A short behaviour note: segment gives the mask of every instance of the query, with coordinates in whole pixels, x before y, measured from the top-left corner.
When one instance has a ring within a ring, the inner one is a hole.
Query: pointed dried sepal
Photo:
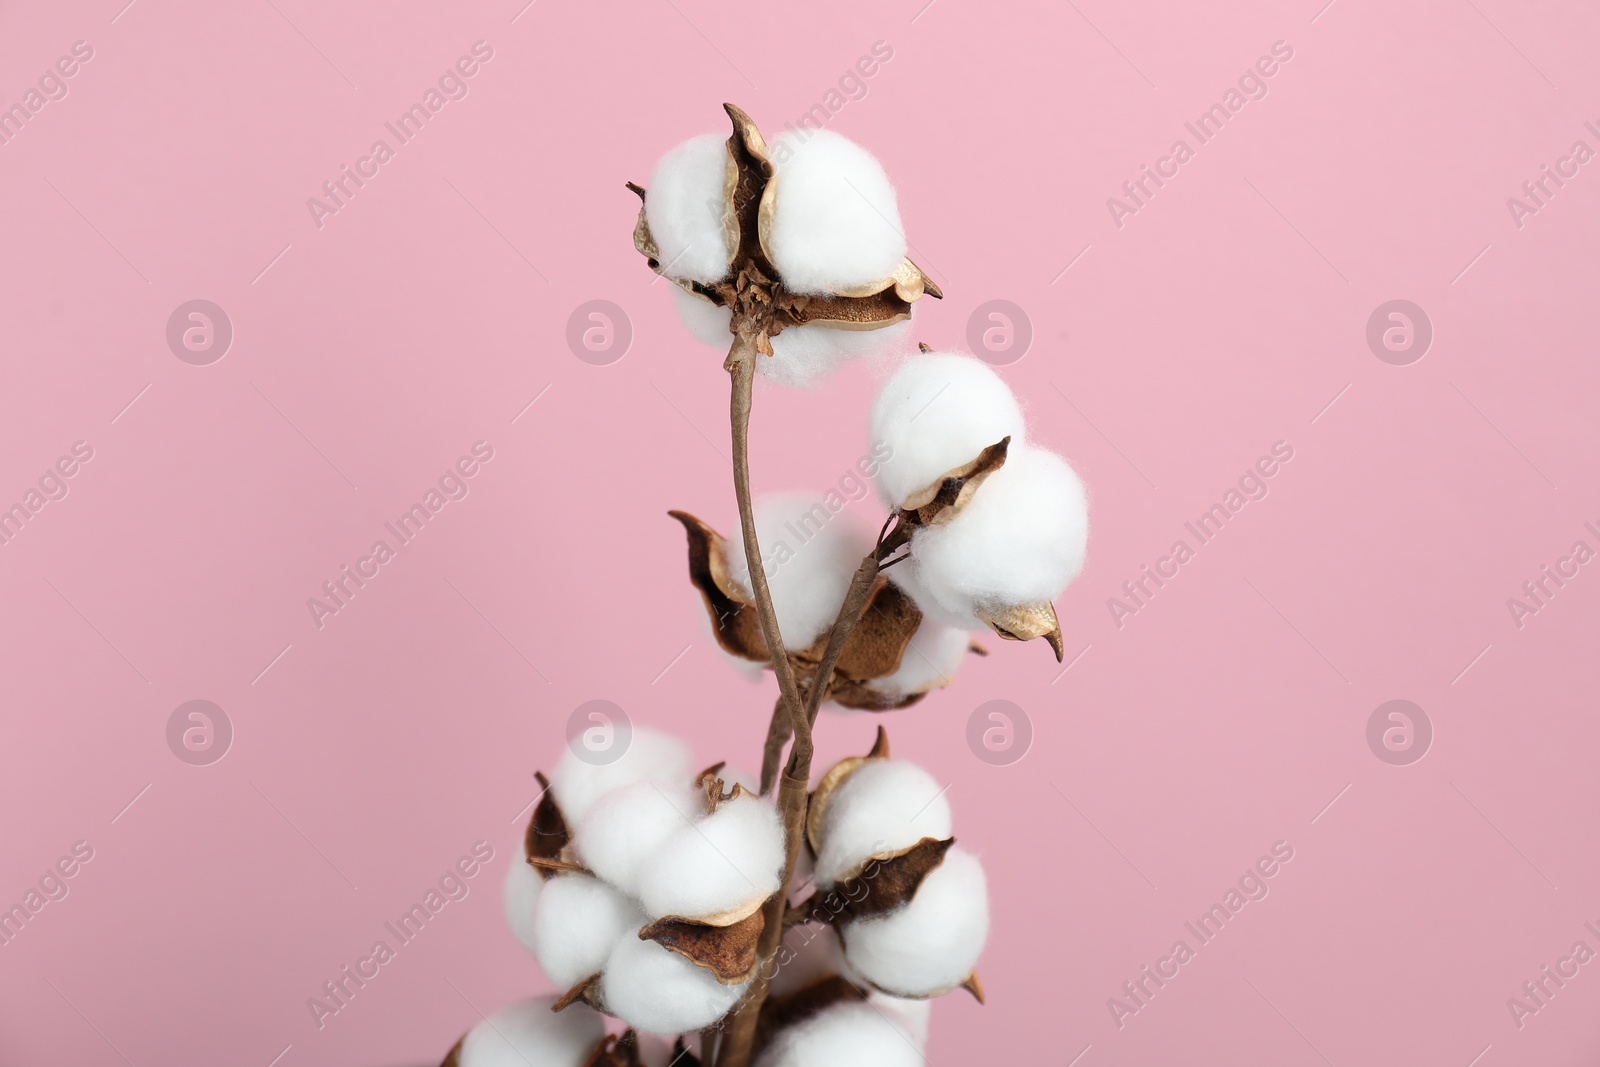
[[[683,525],[687,534],[689,574],[691,581],[700,592],[707,610],[715,639],[723,650],[736,657],[761,663],[769,662],[770,658],[755,608],[730,577],[726,540],[712,528],[687,512],[673,510],[668,513]]]
[[[540,865],[545,862],[559,861],[571,838],[570,831],[550,789],[548,779],[539,771],[534,774],[543,792],[531,816],[524,838],[525,859],[543,876],[548,876],[547,870],[554,870]]]
[[[949,521],[956,516],[986,478],[1004,465],[1011,438],[1007,437],[986,448],[973,460],[948,472],[939,479],[908,497],[901,506],[902,513],[913,513],[915,525],[932,525]]]
[[[814,855],[821,853],[820,833],[827,807],[840,784],[852,773],[870,759],[888,759],[889,744],[886,730],[880,725],[877,730],[874,745],[866,756],[844,758],[835,763],[823,776],[810,797],[806,819],[806,837]]]
[[[717,926],[700,921],[665,918],[649,924],[639,931],[639,938],[653,941],[710,971],[723,984],[737,984],[749,979],[759,962],[758,943],[765,924],[763,901],[757,901],[755,911],[732,924]]]
[[[980,611],[977,616],[987,624],[1001,637],[1008,640],[1025,641],[1043,636],[1054,652],[1057,662],[1062,662],[1064,655],[1064,646],[1058,618],[1052,604],[1047,602],[1037,604],[1009,607],[991,612]]]
[[[597,973],[589,976],[573,986],[552,1004],[551,1012],[560,1012],[575,1002],[581,1000],[598,1011],[603,1010],[598,998],[601,974]]]
[[[967,990],[980,1004],[986,1004],[986,999],[982,984],[976,971],[973,971],[959,988]]]
[[[910,902],[925,878],[942,864],[945,854],[954,843],[954,838],[940,840],[929,837],[892,857],[870,861],[858,875],[841,883],[828,892],[814,895],[810,916],[823,923],[840,923],[870,918],[897,910]]]
[[[442,1062],[440,1067],[459,1067],[459,1058],[462,1045],[464,1041],[465,1034],[451,1048]]]
[[[800,1023],[837,1003],[867,1000],[867,991],[839,975],[829,975],[785,995],[768,997],[762,1004],[757,1025],[757,1045],[764,1048],[780,1030]]]

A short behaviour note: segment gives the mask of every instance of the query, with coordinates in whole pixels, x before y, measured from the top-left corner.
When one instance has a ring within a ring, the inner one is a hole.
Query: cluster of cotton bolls
[[[773,141],[772,211],[762,220],[761,245],[786,286],[794,292],[863,295],[881,290],[900,268],[908,248],[900,222],[895,191],[880,163],[862,147],[832,131],[807,131],[804,138],[791,131]],[[659,253],[662,272],[672,279],[709,285],[725,279],[735,254],[726,193],[731,162],[723,135],[707,134],[687,141],[667,153],[652,172],[644,212]],[[757,361],[758,373],[780,385],[811,385],[850,359],[887,350],[905,340],[909,321],[874,329],[851,329],[815,324],[789,327],[772,338],[774,356]],[[731,311],[683,289],[676,290],[676,308],[685,326],[697,340],[726,349],[730,343]]]
[[[640,934],[658,920],[679,920],[708,927],[725,927],[750,916],[779,888],[785,856],[784,837],[778,814],[770,800],[752,794],[748,777],[718,773],[725,787],[713,802],[707,788],[695,785],[688,747],[674,737],[635,727],[625,752],[612,763],[594,764],[567,750],[551,777],[550,794],[570,835],[555,869],[539,871],[529,864],[512,864],[503,893],[508,924],[556,987],[569,990],[588,984],[584,999],[643,1035],[674,1035],[709,1027],[729,1013],[749,981],[724,982],[711,970]],[[573,1003],[560,1013],[594,1014],[584,1003]],[[531,1062],[565,1063],[554,1057]]]
[[[1087,501],[1082,482],[1064,459],[1028,441],[1023,412],[1005,382],[983,362],[964,354],[930,352],[908,359],[880,389],[870,413],[870,436],[892,448],[892,458],[881,466],[875,481],[880,496],[891,509],[924,503],[948,473],[972,462],[986,448],[1010,437],[1005,464],[983,481],[954,518],[919,529],[911,540],[909,560],[893,569],[892,578],[910,594],[925,614],[956,627],[975,629],[1001,613],[1051,603],[1082,570],[1087,538]]]

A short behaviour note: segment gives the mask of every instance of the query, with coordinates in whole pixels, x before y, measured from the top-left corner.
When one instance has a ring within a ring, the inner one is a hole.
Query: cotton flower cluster
[[[880,389],[869,416],[871,437],[892,447],[892,458],[881,466],[875,483],[881,498],[892,508],[917,508],[931,501],[946,477],[970,464],[986,448],[1010,438],[1003,466],[987,475],[951,518],[921,528],[912,536],[909,559],[891,574],[927,615],[955,627],[973,629],[987,624],[1005,633],[1030,615],[1040,616],[1082,569],[1087,538],[1087,499],[1075,471],[1059,456],[1028,442],[1022,410],[1007,386],[993,370],[975,358],[957,353],[928,353],[909,359]]]
[[[749,794],[742,783],[728,788],[721,773],[694,778],[688,748],[674,737],[635,727],[627,751],[612,763],[593,764],[569,749],[551,774],[547,809],[534,814],[559,828],[540,868],[520,863],[506,876],[505,905],[508,924],[553,983],[643,1034],[670,1035],[699,1030],[719,1021],[742,996],[750,975],[717,974],[703,961],[673,949],[651,935],[665,924],[687,925],[713,935],[759,915],[760,906],[779,889],[785,857],[784,837],[777,811],[769,800]],[[562,1012],[590,1009],[576,1003]]]
[[[791,133],[778,136],[769,162],[774,172],[762,196],[759,237],[761,249],[787,289],[794,293],[870,296],[920,272],[908,264],[895,191],[880,163],[868,151],[833,131],[817,131],[802,139]],[[680,144],[660,159],[651,177],[643,213],[664,275],[680,283],[675,306],[685,326],[696,339],[726,349],[731,342],[732,311],[707,297],[703,290],[727,278],[738,250],[739,231],[732,199],[738,172],[723,136],[709,133]],[[771,338],[774,354],[757,362],[758,373],[780,385],[811,385],[849,359],[880,352],[904,341],[909,321],[869,328],[860,321],[849,328],[815,322],[789,326]]]
[[[825,776],[814,797],[808,821],[808,836],[816,856],[815,880],[825,908],[832,897],[844,911],[836,921],[848,967],[873,987],[894,996],[914,998],[938,995],[962,986],[970,978],[988,932],[987,883],[978,858],[951,844],[951,811],[942,786],[922,768],[904,761],[872,757],[842,762]],[[846,903],[875,887],[875,880],[899,893],[899,882],[909,872],[921,877],[911,895],[889,901],[895,906],[862,910]]]

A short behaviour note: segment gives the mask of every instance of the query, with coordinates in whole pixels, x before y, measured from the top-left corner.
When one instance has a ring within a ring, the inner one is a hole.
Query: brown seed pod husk
[[[870,860],[860,873],[827,891],[814,894],[809,903],[808,915],[819,922],[841,924],[889,913],[909,904],[925,878],[942,864],[945,854],[955,842],[954,837],[942,840],[928,837],[888,858]]]
[[[683,525],[687,536],[690,580],[700,592],[708,614],[715,639],[723,650],[739,658],[762,663],[771,661],[755,607],[731,578],[726,540],[711,527],[687,512],[674,510],[668,514]]]
[[[597,1011],[605,1011],[599,999],[600,973],[596,973],[578,982],[553,1003],[551,1008],[552,1012],[560,1012],[575,1002],[582,1000]]]
[[[1036,604],[1011,606],[991,611],[980,611],[977,616],[987,624],[1003,639],[1021,641],[1043,637],[1054,651],[1057,662],[1062,662],[1064,654],[1064,645],[1058,617],[1052,604],[1047,601]]]
[[[742,983],[750,978],[759,962],[758,944],[765,922],[762,899],[749,914],[730,924],[717,926],[703,922],[668,917],[651,923],[639,931],[639,938],[653,941],[710,971],[721,983],[729,985]]]
[[[548,779],[540,772],[534,772],[543,793],[531,816],[524,838],[525,859],[543,876],[556,869],[545,865],[552,862],[559,862],[571,839],[570,831],[551,790]]]
[[[806,837],[813,854],[820,854],[820,833],[826,810],[836,790],[850,774],[869,760],[889,758],[889,741],[886,729],[880,725],[877,729],[873,746],[867,755],[859,757],[847,757],[837,762],[824,774],[810,798],[806,820]]]

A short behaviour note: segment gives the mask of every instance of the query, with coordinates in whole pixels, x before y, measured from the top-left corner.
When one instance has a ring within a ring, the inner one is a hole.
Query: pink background
[[[78,39],[95,55],[1,152],[0,499],[9,506],[80,439],[95,455],[0,553],[2,898],[9,905],[80,839],[95,856],[0,954],[0,1059],[7,1063],[389,1065],[434,1063],[481,1010],[544,985],[500,918],[499,885],[539,768],[553,764],[572,708],[605,697],[641,722],[691,733],[701,757],[753,763],[771,700],[719,662],[702,629],[670,506],[732,528],[721,358],[690,343],[628,239],[637,203],[623,188],[679,138],[721,126],[720,101],[738,101],[772,134],[810,108],[879,40],[894,53],[829,125],[871,147],[897,181],[914,255],[948,294],[919,312],[918,338],[956,347],[982,301],[1013,300],[1032,320],[1033,348],[1005,370],[1042,441],[1072,458],[1093,492],[1090,564],[1060,603],[1070,671],[1038,644],[999,646],[918,708],[887,717],[896,749],[950,782],[959,838],[984,855],[994,892],[986,1008],[958,995],[937,1004],[928,1061],[953,1066],[1008,1050],[1056,1064],[1581,1064],[1600,1054],[1600,963],[1590,963],[1519,1030],[1505,1002],[1600,924],[1594,651],[1600,568],[1590,563],[1519,629],[1505,602],[1600,522],[1594,309],[1600,164],[1590,163],[1519,229],[1505,203],[1600,121],[1600,17],[1579,2],[1476,0],[1013,4],[759,5],[486,0],[455,4],[73,0],[0,14],[0,103],[11,104]],[[827,487],[862,454],[872,373],[856,368],[820,392],[759,395],[753,451],[759,488]],[[486,872],[320,1031],[306,1001],[479,838],[497,849]],[[318,630],[305,604],[479,439],[495,457],[400,557]],[[480,38],[495,52],[454,101],[319,230],[304,204]],[[1136,215],[1115,226],[1105,202],[1280,39],[1294,59]],[[1218,537],[1119,629],[1106,604],[1279,439],[1295,456]],[[1295,856],[1218,937],[1119,1029],[1107,1004],[1280,839]],[[174,358],[163,332],[174,307],[199,297],[224,307],[236,334],[224,359],[201,367]],[[167,717],[189,699],[216,701],[236,731],[221,762],[191,767],[167,750]],[[1368,715],[1395,697],[1421,705],[1436,733],[1421,762],[1391,767],[1367,748]],[[965,744],[968,715],[991,698],[1019,704],[1036,735],[1024,760],[990,767]],[[1424,307],[1436,336],[1419,363],[1382,363],[1363,336],[1374,307],[1400,297]],[[594,367],[568,350],[567,317],[592,298],[620,304],[634,333],[621,361]],[[830,719],[822,755],[861,750],[874,722]]]

